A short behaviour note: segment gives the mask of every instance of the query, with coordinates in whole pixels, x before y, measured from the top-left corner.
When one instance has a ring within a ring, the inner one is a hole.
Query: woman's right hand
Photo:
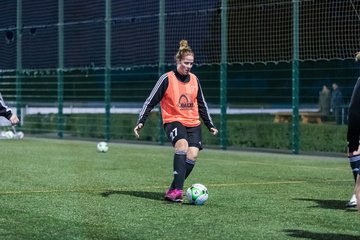
[[[359,144],[358,150],[351,152],[349,152],[347,153],[348,157],[357,156],[355,155],[360,155],[360,146]]]
[[[134,133],[137,138],[141,137],[140,136],[139,134],[140,130],[143,126],[143,125],[144,124],[140,123],[134,128]]]
[[[18,117],[14,114],[10,117],[9,121],[10,121],[12,125],[15,125],[19,123],[19,121]]]

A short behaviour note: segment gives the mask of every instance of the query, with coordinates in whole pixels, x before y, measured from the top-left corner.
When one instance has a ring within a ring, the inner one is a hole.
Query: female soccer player
[[[360,202],[360,179],[359,175],[360,163],[360,148],[359,144],[360,134],[360,78],[358,78],[357,82],[354,87],[349,107],[348,114],[348,128],[347,133],[348,153],[348,157],[353,174],[355,182],[355,186],[354,193],[351,199],[346,205],[346,207],[357,207],[360,213],[360,206],[356,203]],[[360,61],[360,52],[356,52],[355,61]]]
[[[217,135],[218,131],[215,127],[210,116],[206,102],[198,78],[190,72],[194,62],[194,54],[185,39],[180,42],[180,47],[175,57],[177,69],[164,74],[160,77],[143,106],[138,119],[137,124],[134,130],[136,137],[139,137],[139,133],[145,122],[151,110],[160,102],[163,123],[165,131],[175,150],[173,161],[173,180],[170,187],[165,194],[165,199],[174,202],[182,202],[183,188],[185,180],[191,172],[195,164],[199,152],[202,148],[202,141],[200,116],[204,123],[213,135]]]
[[[350,201],[347,205],[349,207],[355,207],[356,205],[360,213],[360,204],[356,204],[360,202],[360,179],[359,175],[360,163],[360,149],[359,145],[360,133],[360,78],[359,78],[354,88],[351,99],[349,107],[348,116],[348,129],[347,133],[348,149],[348,156],[353,173],[355,181],[355,193]]]
[[[16,125],[19,121],[18,117],[14,114],[12,112],[10,108],[5,105],[5,103],[0,94],[0,116],[7,118],[11,123],[12,125]]]

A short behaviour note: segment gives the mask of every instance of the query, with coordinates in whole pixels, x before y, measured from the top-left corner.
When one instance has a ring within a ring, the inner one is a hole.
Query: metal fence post
[[[293,48],[292,71],[292,116],[293,114],[292,123],[292,152],[296,154],[299,152],[299,0],[293,0]]]
[[[58,137],[63,139],[64,123],[63,109],[64,93],[63,87],[64,83],[64,77],[63,73],[64,69],[64,4],[63,0],[59,0],[58,3],[58,67],[57,74],[58,86],[57,91],[58,97],[57,95],[58,101],[58,114],[57,125]]]
[[[160,0],[159,3],[159,57],[158,74],[159,78],[163,73],[164,75],[165,67],[165,17],[165,0]],[[163,130],[162,126],[163,124],[161,114],[161,110],[160,106],[158,107],[159,113],[159,132],[158,130],[159,138],[159,144],[162,145],[164,144]]]
[[[21,113],[22,101],[22,29],[23,25],[22,20],[22,0],[17,0],[17,16],[16,47],[16,98],[16,109],[19,119],[22,119]]]
[[[220,124],[220,146],[223,150],[227,148],[227,115],[227,52],[228,44],[227,42],[228,38],[228,34],[227,30],[228,26],[227,21],[227,0],[222,0],[221,13],[221,53],[220,76],[220,103],[221,107]]]
[[[105,28],[105,35],[106,33],[105,40],[105,74],[104,78],[105,84],[104,88],[105,102],[105,141],[109,141],[111,136],[110,135],[111,116],[110,112],[111,104],[111,0],[106,0],[106,7]]]

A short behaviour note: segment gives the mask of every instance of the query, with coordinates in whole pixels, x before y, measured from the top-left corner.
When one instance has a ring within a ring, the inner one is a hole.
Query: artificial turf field
[[[360,239],[360,215],[354,210],[348,210],[343,207],[352,193],[353,182],[347,158],[213,150],[207,149],[200,152],[199,158],[192,174],[185,183],[186,187],[193,183],[202,183],[209,188],[209,199],[204,206],[170,203],[163,200],[163,194],[172,179],[172,161],[173,149],[169,147],[129,144],[109,143],[110,148],[107,153],[97,153],[95,142],[26,138],[22,140],[1,140],[0,233],[0,239],[179,239],[322,239],[351,240]]]

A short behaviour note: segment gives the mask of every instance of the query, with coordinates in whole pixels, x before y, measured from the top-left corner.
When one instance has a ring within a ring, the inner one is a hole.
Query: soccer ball
[[[199,205],[203,205],[206,201],[208,198],[208,192],[207,188],[203,185],[199,183],[193,185],[187,189],[186,194],[188,200],[190,204]]]
[[[20,132],[16,132],[18,133],[16,134],[18,139],[23,139],[24,137],[24,133],[22,131],[18,131]]]
[[[99,142],[97,145],[97,149],[98,151],[103,153],[107,152],[109,148],[107,143],[105,142]]]
[[[11,131],[6,131],[5,133],[5,137],[8,139],[13,139],[14,137],[14,133]]]

